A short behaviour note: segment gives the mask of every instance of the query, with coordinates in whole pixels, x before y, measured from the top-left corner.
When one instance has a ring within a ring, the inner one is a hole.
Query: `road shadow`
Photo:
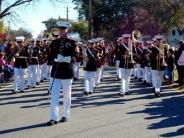
[[[26,126],[20,127],[7,129],[5,130],[0,130],[0,135],[2,135],[15,132],[26,130],[40,128],[46,127],[46,123],[39,123],[41,124],[37,124]]]
[[[147,125],[147,129],[155,130],[160,129],[174,127],[183,127],[173,132],[169,132],[164,134],[160,134],[161,137],[174,137],[182,135],[184,135],[184,130],[183,126],[184,122],[184,110],[183,112],[184,104],[184,96],[180,94],[178,96],[178,94],[169,98],[162,99],[161,101],[157,102],[153,102],[146,105],[144,110],[134,111],[135,112],[130,112],[127,114],[146,114],[150,117],[143,118],[146,120],[153,120],[151,121],[152,123],[154,119],[154,123],[153,123],[148,126]]]

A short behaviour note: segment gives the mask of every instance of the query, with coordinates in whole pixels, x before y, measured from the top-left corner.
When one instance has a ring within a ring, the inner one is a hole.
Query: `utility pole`
[[[88,34],[89,32],[88,36],[90,40],[92,37],[92,0],[89,0],[89,6],[88,4],[89,8],[89,12],[88,15],[89,13],[88,18],[88,28],[89,26],[88,30]]]
[[[66,17],[67,15],[67,19],[68,21],[68,17],[69,9],[67,4],[67,13]]]
[[[10,21],[8,21],[8,35],[7,33],[8,37],[8,42],[10,42]]]

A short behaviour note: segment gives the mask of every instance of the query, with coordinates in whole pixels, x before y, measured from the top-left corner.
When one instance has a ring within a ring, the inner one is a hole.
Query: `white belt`
[[[53,60],[56,62],[62,63],[61,62],[67,63],[71,63],[71,56],[65,56],[58,54],[56,59]]]
[[[18,57],[17,58],[23,59],[28,57],[20,56]]]

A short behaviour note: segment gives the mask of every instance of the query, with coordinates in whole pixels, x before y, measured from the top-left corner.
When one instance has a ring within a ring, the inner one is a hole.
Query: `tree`
[[[82,21],[76,22],[72,20],[70,20],[64,19],[59,17],[58,19],[51,18],[45,21],[42,22],[45,24],[46,30],[44,30],[44,36],[51,36],[51,33],[55,30],[57,29],[57,24],[55,23],[59,20],[70,22],[72,24],[72,28],[70,30],[73,32],[78,32],[80,34],[81,38],[85,40],[87,39],[88,29],[88,23],[86,21]]]
[[[17,29],[19,30],[10,30],[10,40],[15,40],[15,37],[18,36],[24,36],[26,40],[27,39],[32,39],[33,36],[32,36],[31,32],[28,31],[22,28]]]
[[[100,34],[99,30],[103,30],[101,32],[108,30],[108,32],[111,31],[111,35],[114,36],[120,35],[120,34],[128,32],[129,33],[133,30],[138,28],[138,29],[146,35],[147,32],[151,36],[157,33],[166,33],[168,29],[174,25],[175,26],[176,26],[182,30],[184,29],[184,1],[182,0],[174,0],[176,1],[170,0],[107,0],[101,1],[93,0],[92,10],[93,12],[93,26],[96,36],[100,35]],[[84,17],[88,20],[88,1],[84,0],[72,0],[74,1],[79,12],[79,18]]]
[[[10,0],[12,1],[8,0],[0,0],[0,19],[1,19],[6,16],[11,15],[13,15],[11,14],[16,12],[14,11],[13,10],[17,7],[23,5],[27,6],[34,2],[37,2],[41,0]],[[48,1],[55,2],[63,2],[63,0],[50,0]],[[2,4],[4,8],[2,10]]]

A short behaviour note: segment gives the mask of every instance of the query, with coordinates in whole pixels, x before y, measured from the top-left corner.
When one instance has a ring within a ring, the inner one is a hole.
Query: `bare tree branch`
[[[10,15],[11,11],[11,9],[17,6],[32,2],[33,1],[35,0],[16,0],[16,1],[8,6],[2,11],[0,13],[0,19],[8,15]],[[2,5],[2,0],[0,1],[1,3]]]

